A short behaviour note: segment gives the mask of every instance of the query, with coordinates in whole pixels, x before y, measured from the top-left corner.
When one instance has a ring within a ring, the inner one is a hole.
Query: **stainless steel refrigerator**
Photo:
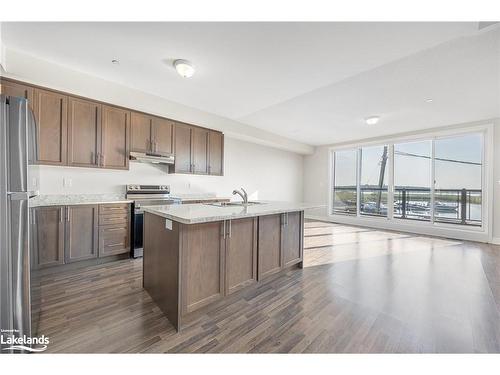
[[[36,124],[32,113],[29,109],[27,99],[0,95],[0,246],[0,327],[4,342],[9,335],[20,337],[36,335],[36,314],[32,314],[31,288],[36,284],[36,280],[29,281],[37,275],[30,275],[30,213],[29,209],[30,199],[36,195],[35,191],[30,191],[36,178],[28,172],[36,154]],[[1,352],[23,352],[22,349],[7,349],[13,345],[2,344]],[[38,311],[35,305],[32,311]]]

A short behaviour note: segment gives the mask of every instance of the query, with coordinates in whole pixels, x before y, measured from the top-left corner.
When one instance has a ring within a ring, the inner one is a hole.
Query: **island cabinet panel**
[[[222,133],[214,131],[209,131],[209,158],[208,173],[211,175],[215,175],[222,176],[223,174],[224,137]]]
[[[174,133],[174,143],[175,163],[173,167],[173,172],[178,173],[192,173],[192,148],[191,137],[192,127],[186,125],[180,124],[175,124]]]
[[[303,258],[303,212],[291,212],[283,214],[282,239],[283,268],[289,266],[302,262]]]
[[[192,128],[192,158],[193,162],[192,171],[195,174],[208,174],[208,141],[209,131],[205,129],[199,128]]]
[[[212,222],[210,223],[182,225],[181,244],[181,274],[182,296],[182,313],[190,313],[222,298],[224,294],[224,254],[225,246],[222,227],[224,222]]]
[[[32,255],[33,255],[32,264],[33,268],[43,268],[57,265],[64,264],[64,224],[65,206],[49,206],[47,207],[36,207],[31,210],[32,216],[32,232],[31,230],[33,248]]]
[[[225,292],[227,296],[257,281],[257,218],[246,218],[244,219],[230,220],[226,221],[225,261]]]
[[[129,145],[130,123],[130,112],[116,107],[108,106],[102,106],[101,157],[101,161],[100,165],[105,168],[118,169],[128,169],[129,165]]]
[[[77,98],[69,97],[68,122],[68,165],[72,166],[87,167],[99,167],[100,138],[101,128],[101,105],[97,103]]]
[[[34,91],[32,87],[9,81],[5,80],[1,80],[0,85],[1,83],[1,93],[7,96],[21,97],[27,99],[29,108],[33,109]]]
[[[131,114],[131,132],[130,151],[143,152],[152,152],[152,143],[151,124],[152,120],[151,116],[139,113],[133,112]]]
[[[278,214],[276,215],[268,215],[259,217],[258,232],[258,279],[261,280],[267,276],[271,275],[280,271],[283,265],[282,259],[281,242],[282,215]]]
[[[66,263],[96,258],[98,254],[98,205],[75,205],[66,207],[65,252],[65,259]]]
[[[180,231],[181,224],[173,221],[171,230],[165,228],[165,219],[159,216],[146,212],[144,215],[144,244],[143,271],[143,284],[144,288],[178,331],[180,327],[180,304],[179,285],[180,275],[179,271],[180,253]]]
[[[165,119],[157,117],[152,117],[152,130],[153,148],[153,152],[162,153],[173,153],[173,129],[174,125],[172,121]]]

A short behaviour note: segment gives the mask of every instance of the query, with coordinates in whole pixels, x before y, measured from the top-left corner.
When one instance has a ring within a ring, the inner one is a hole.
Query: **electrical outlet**
[[[63,178],[63,187],[71,187],[72,185],[72,179],[70,178],[65,178],[67,177]]]

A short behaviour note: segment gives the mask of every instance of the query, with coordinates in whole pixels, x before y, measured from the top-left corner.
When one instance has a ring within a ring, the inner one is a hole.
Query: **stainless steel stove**
[[[143,206],[150,206],[172,204],[180,204],[182,201],[170,197],[170,185],[134,185],[126,185],[126,198],[134,201],[134,214],[132,220],[133,224],[133,240],[134,248],[132,254],[134,258],[141,257],[143,254],[143,218],[144,212],[142,208]]]

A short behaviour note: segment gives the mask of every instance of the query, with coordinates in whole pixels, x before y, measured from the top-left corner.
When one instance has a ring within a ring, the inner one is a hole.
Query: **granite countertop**
[[[267,202],[261,201],[261,204],[257,204],[244,207],[242,206],[216,206],[208,204],[172,205],[152,206],[144,207],[144,211],[150,213],[175,221],[185,224],[190,224],[210,222],[232,219],[261,216],[288,212],[301,211],[306,209],[324,207],[322,205],[302,203],[282,202]]]
[[[41,195],[31,199],[30,198],[29,205],[31,207],[51,206],[68,205],[98,204],[125,203],[133,203],[133,200],[127,200],[123,194],[70,194],[66,195],[63,194],[59,195]]]
[[[183,202],[193,201],[204,200],[208,201],[219,200],[231,200],[231,197],[220,197],[210,193],[171,193],[170,196],[172,198],[177,199]]]

